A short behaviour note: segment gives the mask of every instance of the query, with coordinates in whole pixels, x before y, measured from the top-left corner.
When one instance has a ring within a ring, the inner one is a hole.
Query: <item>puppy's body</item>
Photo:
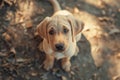
[[[62,67],[65,71],[69,71],[70,69],[71,64],[70,62],[70,58],[74,55],[75,55],[79,52],[76,42],[77,44],[77,42],[80,38],[81,32],[83,28],[83,24],[78,20],[74,18],[74,17],[69,11],[65,10],[61,10],[61,9],[57,1],[55,0],[49,0],[52,4],[54,8],[54,12],[56,12],[52,15],[54,16],[48,17],[47,17],[39,24],[37,28],[38,32],[43,39],[43,40],[42,44],[41,42],[39,48],[46,53],[46,58],[44,62],[44,68],[47,70],[51,69],[53,66],[55,57],[57,59],[62,59],[61,65],[62,63]]]

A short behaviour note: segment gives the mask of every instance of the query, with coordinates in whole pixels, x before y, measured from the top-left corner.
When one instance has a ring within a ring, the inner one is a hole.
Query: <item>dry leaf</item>
[[[0,52],[0,57],[4,57],[8,55],[7,54]]]
[[[120,75],[116,75],[118,76],[114,76],[113,79],[114,80],[120,80]]]
[[[10,52],[13,52],[11,53],[16,54],[16,52],[15,48],[12,47],[10,50]]]
[[[74,9],[74,13],[79,13],[79,10],[76,6]]]
[[[17,57],[16,62],[20,63],[18,62],[24,62],[28,61],[28,59],[18,58]]]
[[[116,29],[112,29],[109,33],[109,34],[120,33],[120,30],[115,28]]]
[[[104,10],[102,10],[102,14],[105,15],[106,13],[106,11]]]
[[[34,34],[34,36],[39,36],[39,33],[36,31]]]
[[[101,21],[109,21],[112,20],[108,17],[99,17],[97,18]]]
[[[10,41],[11,40],[11,36],[7,33],[6,32],[1,35],[5,38],[6,41]]]
[[[11,6],[12,6],[13,3],[9,0],[4,0],[4,2],[5,2]]]
[[[75,74],[72,70],[71,73],[70,71],[71,75],[75,75]]]
[[[27,28],[31,28],[33,26],[32,21],[27,21],[25,24],[26,29]]]
[[[119,59],[120,59],[120,52],[119,55],[118,53],[116,57]]]
[[[120,12],[120,9],[118,9],[118,12]]]

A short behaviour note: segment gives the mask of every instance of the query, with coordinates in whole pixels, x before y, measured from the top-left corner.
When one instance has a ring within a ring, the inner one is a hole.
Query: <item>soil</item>
[[[43,40],[38,36],[35,35],[36,27],[46,16],[51,16],[53,13],[53,8],[50,3],[46,0],[0,0],[0,80],[120,80],[120,4],[120,0],[95,0],[97,1],[91,0],[58,0],[62,8],[67,10],[71,12],[77,18],[81,20],[85,24],[81,40],[77,43],[79,47],[80,51],[77,56],[72,57],[71,61],[72,65],[71,70],[72,71],[68,72],[63,71],[60,65],[60,61],[55,61],[55,64],[53,69],[49,71],[45,71],[42,66],[43,66],[43,62],[45,58],[45,56],[44,52],[39,51],[38,47],[39,43]]]

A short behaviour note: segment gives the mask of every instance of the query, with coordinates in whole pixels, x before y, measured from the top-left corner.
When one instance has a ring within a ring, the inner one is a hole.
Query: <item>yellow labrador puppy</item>
[[[54,60],[57,59],[57,60],[61,59],[61,63],[62,67],[65,71],[70,71],[70,69],[71,65],[70,60],[72,56],[77,54],[79,51],[79,50],[76,43],[80,39],[80,35],[84,25],[83,24],[83,23],[76,19],[74,17],[69,11],[65,10],[61,10],[61,9],[57,1],[58,0],[49,0],[53,6],[54,8],[54,12],[53,16],[49,17],[46,17],[37,27],[38,34],[43,38],[43,42],[41,44],[40,42],[39,48],[40,50],[45,52],[46,56],[44,63],[44,69],[48,70],[52,68],[54,64]]]

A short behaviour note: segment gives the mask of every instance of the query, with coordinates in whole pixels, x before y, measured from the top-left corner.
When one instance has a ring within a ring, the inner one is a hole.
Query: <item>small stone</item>
[[[39,74],[35,71],[33,71],[32,73],[31,71],[31,76],[37,76]]]
[[[118,12],[120,12],[120,9],[118,9]]]
[[[75,74],[72,70],[71,73],[70,71],[71,75],[75,75]]]
[[[64,76],[61,76],[62,80],[66,80],[68,79]]]

